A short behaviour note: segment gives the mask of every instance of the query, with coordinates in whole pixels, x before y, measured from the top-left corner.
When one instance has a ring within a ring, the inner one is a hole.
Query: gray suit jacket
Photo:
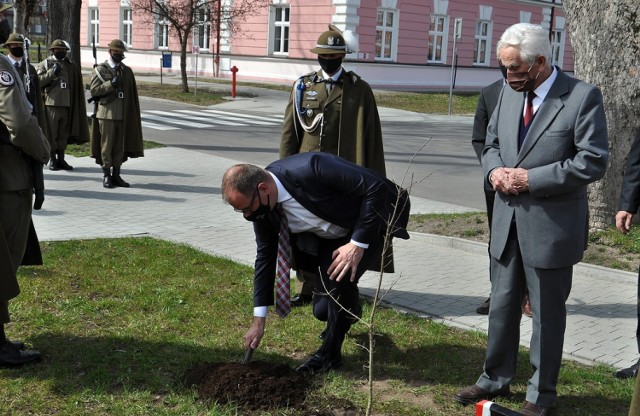
[[[524,264],[531,267],[546,269],[568,267],[580,261],[587,246],[588,228],[588,212],[587,185],[601,178],[605,173],[608,157],[608,136],[602,96],[598,88],[568,76],[556,68],[558,75],[548,94],[536,113],[520,151],[518,151],[518,137],[524,104],[524,94],[516,92],[509,88],[504,88],[487,131],[487,145],[483,152],[482,163],[486,177],[494,169],[500,167],[520,167],[528,170],[529,191],[518,195],[496,194],[490,248],[491,256],[501,259],[513,220],[515,224]]]

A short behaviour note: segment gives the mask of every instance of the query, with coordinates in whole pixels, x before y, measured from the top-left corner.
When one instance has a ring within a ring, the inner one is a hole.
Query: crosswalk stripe
[[[176,110],[180,113],[187,115],[194,115],[197,117],[190,116],[189,120],[190,119],[207,122],[214,125],[218,124],[218,125],[241,126],[248,126],[242,122],[244,120],[234,121],[233,122],[222,120],[216,119],[208,117],[202,117],[202,113],[197,111],[189,110]]]
[[[188,121],[185,121],[173,118],[169,118],[161,115],[149,114],[149,112],[145,112],[142,116],[143,119],[148,119],[158,121],[169,124],[174,124],[187,127],[196,128],[202,128],[213,127],[209,124],[205,124]]]
[[[141,123],[142,127],[154,129],[159,130],[177,130],[181,129],[179,127],[169,126],[164,124],[160,124],[149,122],[143,120]]]
[[[268,117],[262,116],[258,116],[242,114],[224,112],[219,110],[208,109],[203,112],[220,115],[224,117],[242,118],[247,119],[246,122],[251,122],[255,124],[268,125],[276,125],[281,123],[281,120],[275,121],[274,118],[279,118],[276,116]],[[258,123],[258,119],[267,122],[267,124]]]

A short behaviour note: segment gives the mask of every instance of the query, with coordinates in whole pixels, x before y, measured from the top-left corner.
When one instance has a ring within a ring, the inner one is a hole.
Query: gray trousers
[[[483,373],[475,384],[490,392],[495,392],[507,387],[515,376],[520,334],[520,322],[522,318],[521,304],[523,290],[528,289],[533,315],[532,320],[532,335],[530,343],[530,363],[534,373],[528,382],[526,400],[535,404],[546,407],[554,407],[557,396],[556,386],[561,363],[566,321],[566,301],[571,291],[573,266],[556,269],[536,269],[523,264],[516,233],[511,233],[502,259],[491,258],[491,273],[492,285],[488,333],[488,343]]]

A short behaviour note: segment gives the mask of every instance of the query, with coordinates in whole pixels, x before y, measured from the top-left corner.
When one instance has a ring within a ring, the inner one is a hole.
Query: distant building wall
[[[529,22],[549,28],[554,50],[553,62],[566,71],[573,73],[573,53],[560,0],[507,0],[317,0],[313,2],[297,0],[273,0],[272,5],[259,11],[236,26],[236,31],[232,33],[223,26],[219,38],[219,66],[215,65],[218,37],[207,13],[203,12],[202,23],[188,42],[187,71],[195,74],[196,58],[192,51],[192,44],[199,48],[198,75],[230,78],[230,67],[237,66],[239,79],[287,84],[318,67],[315,55],[310,52],[320,34],[327,30],[330,22],[342,30],[350,30],[358,37],[359,49],[346,57],[345,67],[358,73],[375,87],[419,90],[448,89],[451,83],[454,52],[457,57],[455,73],[455,89],[476,91],[499,77],[495,46],[504,30],[514,23]],[[82,3],[81,43],[85,46],[82,51],[82,64],[88,67],[92,62],[91,41],[94,31],[98,36],[99,62],[107,58],[106,47],[110,40],[119,38],[130,45],[126,63],[139,71],[159,71],[162,52],[171,51],[173,64],[168,73],[179,73],[179,44],[172,28],[163,22],[130,10],[127,0],[89,0]],[[457,21],[461,21],[460,38],[453,39]],[[222,0],[223,7],[231,0]]]

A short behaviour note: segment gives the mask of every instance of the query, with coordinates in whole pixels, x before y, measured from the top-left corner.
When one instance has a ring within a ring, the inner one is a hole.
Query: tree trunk
[[[188,93],[189,89],[186,68],[186,58],[187,52],[188,36],[186,35],[180,39],[180,44],[181,48],[180,53],[180,65],[182,85],[182,93]]]
[[[69,56],[73,62],[80,63],[80,22],[81,0],[56,0],[48,2],[48,10],[49,14],[48,23],[48,30],[50,42],[56,39],[61,39],[69,42],[71,48]],[[47,49],[51,45],[46,45]]]
[[[563,4],[575,58],[575,77],[600,87],[603,96],[608,125],[610,155],[608,168],[604,178],[589,187],[590,215],[590,228],[601,229],[612,224],[617,207],[623,172],[632,141],[640,127],[640,79],[638,71],[638,56],[640,56],[640,44],[637,40],[640,29],[640,17],[637,0],[620,0],[613,2],[603,2],[599,0],[564,0]]]

